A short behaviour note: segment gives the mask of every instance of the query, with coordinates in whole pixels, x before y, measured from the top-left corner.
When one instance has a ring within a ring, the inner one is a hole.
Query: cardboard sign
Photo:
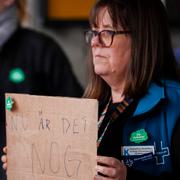
[[[96,100],[79,98],[57,97],[39,96],[7,93],[6,96],[6,111],[7,133],[8,159],[8,168],[7,172],[8,180],[86,180],[92,180],[94,175],[96,151],[97,129],[98,104]]]

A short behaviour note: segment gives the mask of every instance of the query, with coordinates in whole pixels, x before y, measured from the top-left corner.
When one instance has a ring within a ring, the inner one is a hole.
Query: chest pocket
[[[171,159],[170,147],[170,143],[168,141],[168,135],[166,131],[165,130],[167,129],[166,125],[163,120],[163,118],[159,115],[153,119],[149,117],[142,120],[138,120],[134,121],[132,120],[127,122],[124,127],[123,134],[123,145],[121,148],[121,154],[126,165],[133,168],[152,175],[158,175],[162,173],[163,172],[171,172],[172,168]]]

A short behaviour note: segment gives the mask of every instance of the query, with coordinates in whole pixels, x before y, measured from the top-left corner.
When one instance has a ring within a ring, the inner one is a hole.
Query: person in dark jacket
[[[99,113],[98,130],[97,151],[98,153],[95,180],[132,180],[136,179],[141,180],[179,179],[180,161],[180,90],[179,67],[175,59],[171,43],[166,9],[160,0],[98,0],[92,10],[90,16],[90,30],[86,31],[85,36],[90,48],[91,57],[89,63],[89,82],[84,95],[85,98],[94,98],[99,100]]]
[[[24,12],[23,10],[24,0],[1,0],[0,3],[0,148],[1,150],[5,145],[5,110],[4,103],[5,101],[4,96],[6,92],[20,93],[24,93],[38,95],[60,96],[81,97],[83,92],[83,90],[75,75],[67,58],[65,54],[59,45],[51,38],[43,34],[31,29],[23,28],[20,24],[20,16]],[[0,169],[0,180],[5,180],[5,174],[1,167]],[[2,149],[0,153],[2,153]]]

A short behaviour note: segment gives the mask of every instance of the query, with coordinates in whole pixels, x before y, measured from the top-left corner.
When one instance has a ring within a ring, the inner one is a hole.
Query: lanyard
[[[98,148],[100,144],[110,124],[111,123],[118,118],[120,114],[124,112],[127,107],[132,103],[133,99],[131,98],[125,97],[123,101],[117,104],[117,105],[113,110],[110,118],[107,124],[99,138],[98,138],[97,142],[97,146]],[[109,105],[111,101],[111,98],[110,98],[104,109],[99,118],[98,125],[98,130],[99,130],[101,126],[106,114],[108,110]]]

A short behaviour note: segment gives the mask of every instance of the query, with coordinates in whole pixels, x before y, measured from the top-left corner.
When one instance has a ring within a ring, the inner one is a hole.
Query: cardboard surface
[[[13,101],[13,108],[10,110],[6,109],[7,135],[8,157],[8,168],[7,172],[8,180],[87,180],[92,180],[94,175],[94,169],[96,164],[95,160],[96,154],[97,124],[98,104],[96,100],[72,98],[60,97],[36,96],[31,95],[6,93],[6,98],[11,97]]]

